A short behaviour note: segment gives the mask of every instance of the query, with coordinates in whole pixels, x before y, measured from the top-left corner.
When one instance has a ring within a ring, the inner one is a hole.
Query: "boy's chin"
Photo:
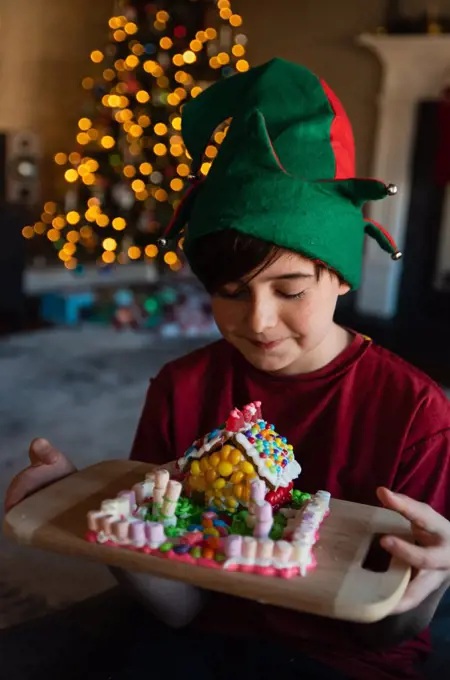
[[[261,352],[257,350],[253,351],[243,351],[239,349],[249,363],[259,370],[270,373],[283,372],[290,366],[293,361],[293,358],[283,353],[277,355]]]

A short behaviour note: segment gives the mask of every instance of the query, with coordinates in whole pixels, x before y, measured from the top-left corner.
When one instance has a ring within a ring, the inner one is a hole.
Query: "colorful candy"
[[[233,466],[231,462],[223,461],[221,462],[220,462],[218,466],[218,470],[219,474],[223,477],[229,477],[233,472]]]
[[[170,480],[165,489],[163,502],[161,510],[161,516],[166,526],[175,525],[176,523],[175,512],[178,500],[181,494],[182,486],[180,482],[174,480]]]
[[[245,560],[251,563],[255,561],[256,557],[257,547],[257,540],[252,537],[244,536],[242,543],[242,555]]]
[[[170,558],[173,551],[178,556],[188,555],[206,566],[224,567],[231,569],[290,578],[299,574],[304,575],[316,564],[312,548],[318,537],[319,526],[328,513],[330,497],[327,491],[319,491],[312,497],[295,492],[290,507],[282,509],[285,520],[283,538],[274,542],[269,537],[273,523],[273,507],[269,501],[265,482],[259,478],[251,479],[241,465],[250,461],[236,458],[234,467],[232,462],[235,451],[230,445],[222,460],[222,449],[213,453],[219,457],[211,494],[206,494],[212,505],[200,515],[198,506],[187,498],[180,499],[182,487],[179,481],[168,478],[166,474],[155,475],[153,494],[153,509],[158,508],[157,521],[146,521],[151,506],[147,495],[136,510],[134,500],[136,491],[121,491],[117,498],[104,500],[99,511],[88,512],[87,522],[90,532],[89,541],[94,533],[98,542],[118,545],[147,552],[156,550]],[[253,536],[228,533],[234,530],[240,530],[242,519],[238,518],[237,523],[231,520],[231,513],[237,509],[239,496],[248,501],[247,520],[254,521]],[[191,474],[191,481],[198,488],[206,484],[206,476],[199,464],[196,476]],[[143,485],[154,483],[151,476],[138,487],[143,496]],[[229,472],[229,466],[234,470],[226,477],[220,473]],[[217,508],[222,508],[226,511],[218,515]],[[185,527],[190,516],[193,523]],[[286,493],[284,487],[276,493]],[[241,479],[240,483],[232,483],[236,479]],[[297,502],[300,494],[303,503]],[[211,472],[214,468],[208,467],[207,472]],[[170,528],[171,523],[178,528]]]
[[[107,514],[108,515],[103,515],[103,516],[100,521],[100,529],[104,534],[108,535],[112,533],[112,525],[116,520],[117,522],[117,517],[113,515]]]
[[[138,546],[144,545],[146,540],[145,527],[145,522],[141,520],[137,520],[129,524],[128,533],[128,537],[130,541],[134,544]]]
[[[230,535],[226,541],[224,546],[225,552],[227,559],[235,559],[240,558],[242,551],[242,545],[243,537],[240,535]]]
[[[126,514],[132,512],[136,505],[136,493],[132,490],[125,490],[118,493],[117,496],[119,498],[125,498],[128,500],[128,504],[126,508]],[[153,486],[150,491],[153,492]]]
[[[233,450],[232,446],[228,445],[224,445],[226,446],[223,446],[220,452],[221,460],[223,461],[227,461],[230,456],[230,455]]]
[[[187,472],[187,485],[194,492],[205,493],[205,499],[207,503],[220,510],[225,509],[235,512],[239,505],[245,506],[252,500],[248,483],[259,478],[266,480],[269,486],[266,500],[273,501],[269,494],[283,488],[287,496],[292,479],[299,475],[300,469],[294,458],[292,446],[288,445],[285,437],[281,437],[275,430],[273,425],[261,418],[261,403],[256,401],[248,404],[241,411],[235,408],[231,412],[225,425],[214,430],[194,443],[179,462],[179,467]],[[286,469],[292,462],[292,471],[286,473]],[[228,502],[228,498],[234,498],[234,502]]]
[[[174,547],[174,552],[177,554],[185,554],[189,552],[191,548],[189,544],[178,544],[178,545]]]
[[[209,548],[203,548],[202,553],[202,557],[206,559],[214,559],[214,550],[208,547]]]
[[[90,511],[87,515],[87,519],[88,529],[91,531],[97,532],[101,530],[101,525],[102,527],[101,520],[105,517],[105,513],[101,511]]]
[[[280,540],[275,543],[274,552],[274,560],[280,563],[280,564],[284,564],[288,562],[291,556],[292,552],[292,543],[286,541]]]
[[[88,514],[89,541],[95,533],[99,542],[121,545],[146,552],[157,550],[169,557],[174,553],[188,562],[197,559],[201,565],[219,567],[222,560],[226,562],[225,568],[287,577],[306,572],[313,563],[312,545],[317,541],[319,525],[328,512],[329,493],[320,491],[304,504],[291,494],[294,480],[301,471],[294,457],[292,446],[274,430],[274,425],[262,419],[260,402],[251,402],[241,410],[233,409],[226,423],[195,441],[178,463],[183,475],[183,485],[187,493],[181,499],[182,485],[163,468],[150,472],[130,491],[121,491],[115,499],[106,499],[98,512]],[[291,501],[292,514],[278,518],[273,534],[283,538],[275,542],[269,539],[274,520],[274,508]],[[230,532],[252,533],[245,529],[246,520],[254,535],[241,536]],[[243,506],[248,508],[246,513],[231,517]],[[148,522],[150,513],[154,521]]]
[[[159,522],[148,522],[146,525],[146,534],[150,547],[153,549],[159,548],[165,541],[166,537],[165,538],[164,525]]]
[[[217,478],[218,474],[216,470],[211,468],[206,471],[205,477],[208,484],[212,485]]]
[[[199,475],[201,474],[201,470],[199,461],[195,460],[191,463],[190,472],[191,474],[195,476]]]
[[[219,453],[213,453],[209,458],[209,464],[214,468],[216,468],[219,464],[221,459]]]
[[[271,504],[267,501],[263,501],[263,503],[255,505],[255,523],[253,535],[258,538],[266,538],[269,536],[273,523],[273,509]]]
[[[201,458],[199,462],[200,468],[202,472],[205,472],[209,470],[210,466],[208,457],[204,456],[206,457]]]
[[[259,540],[257,547],[257,560],[261,561],[261,563],[269,563],[272,561],[274,548],[274,542],[268,538],[264,540]]]
[[[155,487],[165,489],[169,481],[170,475],[168,470],[164,468],[160,468],[155,471]]]
[[[161,511],[163,501],[164,497],[165,488],[154,487],[153,496],[152,514],[154,518],[158,518]]]
[[[124,542],[128,539],[129,522],[126,520],[121,520],[114,522],[111,526],[113,534],[119,542]]]
[[[167,541],[160,545],[159,548],[160,552],[165,553],[165,552],[169,552],[174,547],[173,543]]]

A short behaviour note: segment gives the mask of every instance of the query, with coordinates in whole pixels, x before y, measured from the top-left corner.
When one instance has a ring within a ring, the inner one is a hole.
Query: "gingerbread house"
[[[235,408],[231,411],[225,424],[197,440],[177,462],[182,473],[185,493],[194,497],[198,496],[199,501],[219,510],[234,512],[242,506],[247,508],[250,498],[250,486],[253,479],[258,478],[264,481],[267,491],[265,499],[276,507],[289,500],[294,481],[300,474],[301,468],[294,456],[293,448],[286,439],[276,432],[274,426],[262,418],[261,409],[261,402],[252,402],[240,410]]]

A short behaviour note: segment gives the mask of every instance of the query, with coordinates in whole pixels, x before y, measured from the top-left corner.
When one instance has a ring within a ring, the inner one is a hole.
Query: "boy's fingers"
[[[29,456],[32,466],[45,465],[51,465],[57,462],[60,455],[60,452],[54,447],[45,438],[36,438],[31,442],[29,450]]]
[[[33,441],[30,446],[30,457],[31,465],[14,477],[7,490],[4,503],[6,512],[25,498],[38,490],[71,474],[77,470],[72,462],[56,449],[46,440],[39,439]]]
[[[402,598],[391,614],[399,614],[415,608],[423,602],[430,594],[438,589],[445,580],[441,572],[429,572],[425,571],[419,573],[415,578],[411,580]]]
[[[55,476],[55,472],[52,466],[47,466],[42,464],[38,466],[31,466],[27,468],[14,477],[6,493],[5,502],[5,510],[7,511],[26,497],[35,491],[53,481]]]
[[[442,534],[450,534],[450,524],[446,519],[436,512],[428,505],[402,494],[395,493],[384,487],[378,487],[377,492],[378,497],[384,506],[397,512],[421,529],[425,530],[431,533]]]
[[[444,543],[433,547],[430,546],[426,547],[419,546],[394,536],[384,536],[380,542],[382,547],[386,549],[389,553],[418,570],[448,570],[450,562],[450,549],[449,545]]]

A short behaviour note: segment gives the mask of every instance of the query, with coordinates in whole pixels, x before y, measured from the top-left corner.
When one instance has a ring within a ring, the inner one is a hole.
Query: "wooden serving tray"
[[[403,517],[389,510],[332,499],[330,514],[321,526],[320,540],[314,548],[318,566],[305,577],[295,577],[288,580],[190,565],[121,548],[114,548],[88,542],[84,538],[87,528],[86,516],[88,511],[99,508],[102,500],[113,497],[121,490],[130,489],[136,482],[141,481],[154,466],[130,461],[118,460],[99,463],[76,473],[40,491],[23,501],[6,515],[3,524],[5,534],[20,543],[67,555],[82,557],[98,562],[132,571],[146,572],[196,585],[204,588],[308,613],[357,622],[374,622],[387,616],[400,600],[410,579],[410,568],[396,559],[391,559],[388,569],[381,573],[362,568],[374,535],[392,533],[411,540],[409,524]]]

